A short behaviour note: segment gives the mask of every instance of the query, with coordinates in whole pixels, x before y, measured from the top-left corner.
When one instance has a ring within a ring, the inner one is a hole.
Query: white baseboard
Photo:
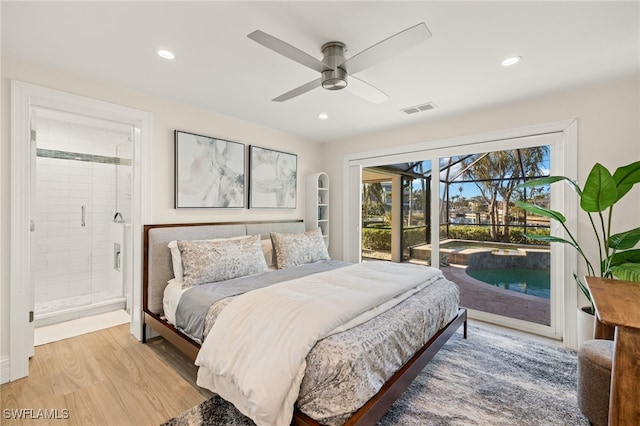
[[[10,381],[10,358],[8,357],[4,357],[0,358],[0,384],[2,384],[6,383]]]

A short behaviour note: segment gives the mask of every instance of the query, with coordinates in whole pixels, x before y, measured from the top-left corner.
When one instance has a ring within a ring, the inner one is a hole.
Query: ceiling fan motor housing
[[[346,52],[346,46],[344,43],[333,41],[323,45],[321,50],[324,56],[323,61],[330,69],[322,72],[322,87],[328,90],[339,90],[345,88],[347,85],[347,71],[343,68],[340,67],[345,61],[344,53]]]

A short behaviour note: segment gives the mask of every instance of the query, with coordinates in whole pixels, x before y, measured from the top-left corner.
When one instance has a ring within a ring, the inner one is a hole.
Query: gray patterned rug
[[[588,421],[578,409],[576,398],[576,353],[532,340],[505,335],[475,327],[469,327],[469,336],[467,340],[462,339],[461,330],[456,333],[381,420],[379,425],[466,425],[589,425]],[[232,405],[218,397],[214,397],[168,421],[161,426],[230,425],[254,425],[251,421],[238,412]]]

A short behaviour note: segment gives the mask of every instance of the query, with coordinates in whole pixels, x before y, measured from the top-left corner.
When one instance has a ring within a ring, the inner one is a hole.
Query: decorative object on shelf
[[[243,208],[245,197],[245,144],[175,130],[175,208]]]
[[[319,227],[326,245],[329,246],[329,176],[324,172],[314,173],[307,177],[306,188],[305,222],[307,230],[313,230]]]
[[[297,198],[297,155],[254,146],[249,146],[249,208],[295,209]]]

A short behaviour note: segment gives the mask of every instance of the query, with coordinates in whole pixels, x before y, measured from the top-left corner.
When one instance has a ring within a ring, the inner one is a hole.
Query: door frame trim
[[[49,108],[131,124],[140,129],[140,141],[134,144],[132,202],[132,219],[133,241],[132,257],[133,275],[131,317],[131,333],[140,340],[142,336],[141,301],[142,245],[142,225],[149,222],[150,208],[150,153],[152,122],[152,113],[19,81],[11,80],[11,169],[10,245],[9,260],[10,269],[9,298],[9,378],[2,377],[2,382],[15,380],[28,375],[29,356],[33,349],[33,338],[28,337],[31,329],[28,314],[31,308],[30,232],[29,227],[31,203],[30,180],[31,176],[30,147],[30,127],[31,107],[38,106]]]

